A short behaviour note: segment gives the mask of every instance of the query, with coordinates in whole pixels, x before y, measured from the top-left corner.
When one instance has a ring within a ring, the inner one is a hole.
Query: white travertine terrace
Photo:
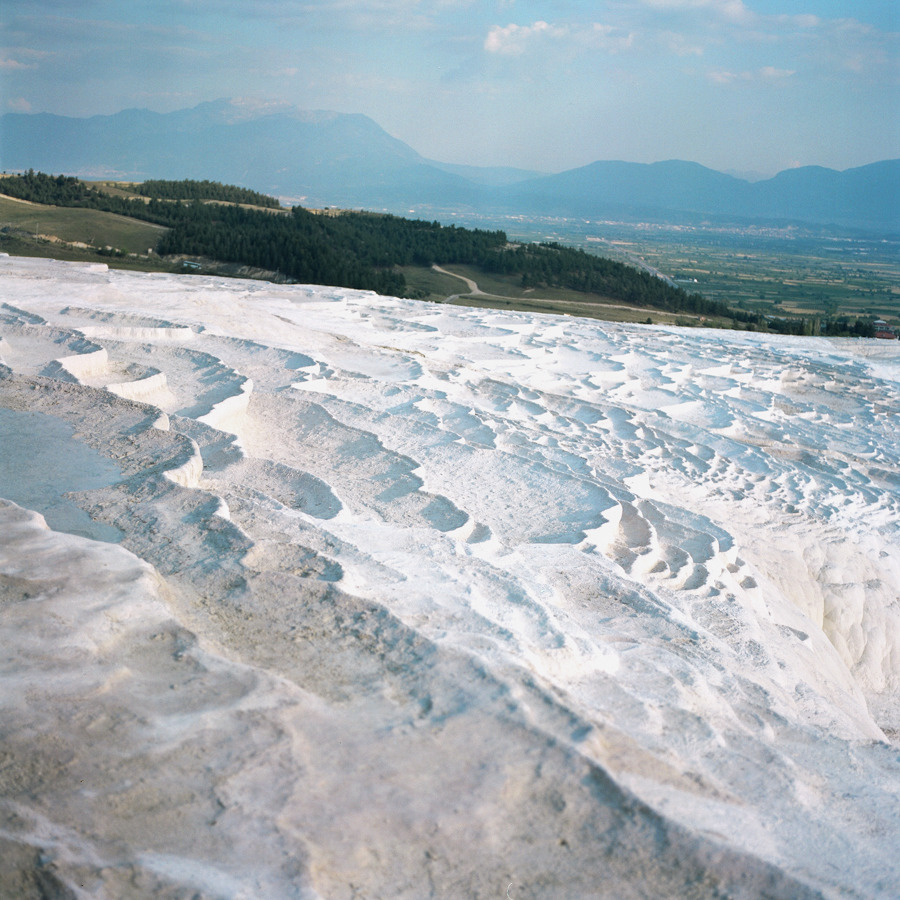
[[[113,272],[104,267],[0,257],[0,632],[0,884],[8,896],[267,898],[579,897],[891,898],[900,882],[900,431],[900,342],[829,340],[627,325],[431,305],[336,288]]]

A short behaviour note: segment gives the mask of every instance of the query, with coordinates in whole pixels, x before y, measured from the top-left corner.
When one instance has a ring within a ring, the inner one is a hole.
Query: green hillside
[[[0,229],[4,230],[7,238],[14,235],[24,238],[55,238],[59,241],[96,248],[115,247],[126,253],[146,255],[150,249],[155,249],[166,230],[163,226],[100,210],[68,208],[29,202],[0,195]],[[4,181],[0,179],[0,193],[3,189]]]
[[[142,183],[86,182],[68,177],[31,172],[1,178],[0,189],[0,250],[13,254],[50,255],[66,259],[102,257],[112,265],[170,271],[202,271],[362,289],[388,295],[505,308],[567,313],[619,320],[706,324],[812,334],[813,320],[800,317],[765,317],[690,293],[632,265],[559,243],[510,242],[502,230],[483,230],[359,211],[313,211],[298,207],[283,209],[275,198],[211,181],[155,181]],[[850,333],[865,334],[870,323],[857,322]],[[440,274],[434,267],[454,266]]]
[[[240,189],[211,182],[153,181],[132,189],[144,196],[114,193],[67,176],[50,176],[30,170],[22,176],[8,176],[3,183],[4,193],[27,201],[70,208],[102,210],[166,226],[155,249],[158,255],[199,257],[276,273],[288,280],[343,286],[402,296],[410,295],[402,267],[456,264],[475,266],[489,273],[513,278],[524,288],[576,290],[643,307],[727,317],[728,309],[672,286],[631,266],[557,244],[509,244],[505,232],[469,229],[388,215],[354,212],[328,217],[295,206],[288,215],[273,215],[278,201]]]

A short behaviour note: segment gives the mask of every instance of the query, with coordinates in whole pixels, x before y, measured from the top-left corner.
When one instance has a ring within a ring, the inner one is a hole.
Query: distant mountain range
[[[787,170],[770,179],[751,182],[689,162],[675,160],[650,164],[606,161],[551,175],[506,168],[457,166],[426,159],[365,116],[322,111],[250,111],[230,101],[222,100],[167,114],[132,109],[108,116],[75,118],[46,114],[5,114],[0,121],[0,168],[7,171],[34,170],[93,178],[144,180],[149,178],[206,179],[244,186],[309,206],[337,206],[407,212],[464,211],[574,217],[671,220],[706,218],[827,224],[900,234],[900,160],[883,161],[841,172],[814,166]]]

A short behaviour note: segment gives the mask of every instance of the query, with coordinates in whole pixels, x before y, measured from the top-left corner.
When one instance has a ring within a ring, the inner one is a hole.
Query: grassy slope
[[[114,267],[154,271],[179,271],[180,267],[148,253],[165,229],[159,226],[117,215],[93,210],[45,206],[0,196],[0,230],[11,229],[4,235],[0,234],[0,250],[14,255],[51,257],[68,260],[104,261]],[[458,294],[457,305],[569,314],[613,321],[645,322],[648,317],[659,323],[697,324],[697,317],[669,314],[659,310],[630,308],[604,296],[557,289],[522,289],[517,278],[492,275],[471,267],[453,266],[452,270],[477,282],[480,289],[493,296],[470,295],[463,281],[422,267],[404,267],[403,272],[410,289],[422,292],[428,300],[441,301]],[[136,197],[127,183],[102,182],[95,185],[98,190],[124,197]],[[115,248],[129,255],[123,257],[100,256],[96,250],[105,247]],[[230,274],[232,268],[204,267],[205,271],[215,270]]]
[[[85,244],[95,248],[112,247],[127,252],[146,256],[149,248],[154,248],[165,229],[161,226],[97,210],[44,206],[6,197],[0,195],[0,228],[7,227],[26,234],[50,236],[66,242]]]
[[[649,317],[656,324],[698,325],[701,321],[698,316],[687,313],[668,313],[658,309],[628,306],[615,299],[596,294],[554,288],[528,289],[521,287],[518,278],[500,276],[483,272],[471,266],[447,264],[441,268],[475,281],[485,294],[472,295],[462,281],[429,269],[405,266],[402,270],[410,290],[426,291],[428,300],[441,301],[458,294],[453,304],[472,307],[566,314],[609,321],[636,322],[645,323]],[[712,327],[730,327],[731,320],[705,319],[702,324]]]

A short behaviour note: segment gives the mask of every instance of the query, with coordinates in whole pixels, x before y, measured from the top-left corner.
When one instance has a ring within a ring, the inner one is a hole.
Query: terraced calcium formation
[[[900,444],[897,429],[900,358],[888,345],[632,326],[422,304],[341,289],[112,272],[104,267],[0,258],[0,633],[7,655],[0,676],[0,897],[399,898],[892,898],[900,881],[900,703]]]

